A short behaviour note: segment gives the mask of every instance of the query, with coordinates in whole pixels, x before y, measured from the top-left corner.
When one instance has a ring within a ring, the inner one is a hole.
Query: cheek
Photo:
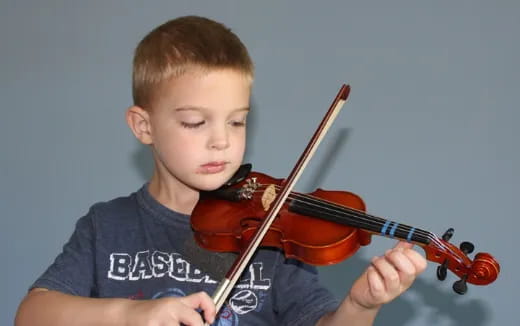
[[[156,144],[158,148],[156,149],[169,157],[177,157],[194,156],[190,154],[195,151],[198,147],[196,145],[196,137],[193,137],[193,135],[189,135],[179,130],[160,130],[157,134],[157,140]]]
[[[238,155],[242,161],[244,158],[244,154],[246,150],[246,140],[245,136],[240,138],[239,138],[236,144],[235,148],[235,152],[238,158]]]
[[[240,132],[235,135],[234,144],[235,151],[238,153],[242,153],[245,151],[246,143],[246,135],[245,131],[241,132]]]

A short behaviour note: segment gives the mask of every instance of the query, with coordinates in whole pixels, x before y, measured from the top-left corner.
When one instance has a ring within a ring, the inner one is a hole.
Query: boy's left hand
[[[389,250],[382,256],[373,258],[372,263],[358,279],[353,285],[349,294],[351,301],[355,304],[366,309],[375,309],[397,297],[410,287],[417,276],[425,270],[426,266],[426,259],[413,249],[413,244],[401,241],[394,248]]]

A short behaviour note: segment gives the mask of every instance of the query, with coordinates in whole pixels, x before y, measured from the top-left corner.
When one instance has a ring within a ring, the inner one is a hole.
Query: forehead
[[[244,108],[249,106],[250,95],[252,82],[249,76],[241,72],[230,69],[209,70],[191,69],[180,76],[164,82],[159,89],[156,99],[157,107],[171,109],[186,107],[223,108],[231,109]]]

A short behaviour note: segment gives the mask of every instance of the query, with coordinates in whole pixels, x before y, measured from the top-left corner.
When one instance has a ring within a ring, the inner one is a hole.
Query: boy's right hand
[[[197,312],[197,308],[203,311],[205,321],[209,323],[213,323],[216,315],[215,306],[212,299],[204,292],[199,292],[183,297],[170,297],[151,300],[133,301],[126,307],[129,308],[125,311],[127,321],[126,325],[182,325],[190,326],[197,325],[205,325],[201,315]]]

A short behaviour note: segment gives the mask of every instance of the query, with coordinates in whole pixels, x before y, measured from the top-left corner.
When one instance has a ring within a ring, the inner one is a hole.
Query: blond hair
[[[254,74],[254,66],[246,48],[239,38],[228,28],[222,24],[204,17],[192,16],[187,16],[171,20],[157,27],[142,39],[136,48],[133,63],[132,92],[134,104],[143,108],[148,108],[151,104],[156,93],[162,82],[182,75],[190,68],[201,68],[205,70],[224,68],[230,68],[242,72],[252,79]]]

